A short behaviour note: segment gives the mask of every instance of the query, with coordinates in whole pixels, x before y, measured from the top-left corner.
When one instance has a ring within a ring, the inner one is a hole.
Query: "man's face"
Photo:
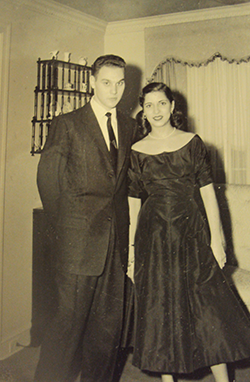
[[[99,71],[96,77],[91,75],[90,82],[92,87],[94,91],[95,100],[104,107],[109,110],[115,107],[121,99],[125,88],[124,69],[119,67],[113,66],[103,66]]]

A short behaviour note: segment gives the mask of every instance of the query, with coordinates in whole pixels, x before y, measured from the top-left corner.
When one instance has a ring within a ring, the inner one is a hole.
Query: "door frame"
[[[7,24],[1,17],[0,19],[0,58],[0,341],[2,338],[2,304],[3,282],[3,272],[4,250],[4,222],[5,200],[5,190],[6,168],[7,137],[8,121],[8,110],[9,88],[9,78],[10,56],[11,28],[11,24]]]

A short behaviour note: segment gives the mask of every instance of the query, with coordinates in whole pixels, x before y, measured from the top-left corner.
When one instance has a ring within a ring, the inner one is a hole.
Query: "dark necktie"
[[[106,115],[108,119],[107,120],[107,126],[109,135],[110,145],[110,156],[113,167],[115,172],[116,172],[117,165],[117,161],[118,149],[116,140],[111,122],[111,113],[107,111]]]

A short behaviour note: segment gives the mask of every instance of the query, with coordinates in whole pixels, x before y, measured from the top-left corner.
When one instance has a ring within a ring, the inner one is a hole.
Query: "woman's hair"
[[[156,92],[160,91],[164,93],[166,97],[169,101],[171,104],[174,100],[174,98],[171,90],[166,84],[158,82],[152,82],[145,86],[142,90],[141,94],[139,98],[139,104],[143,109],[146,95],[152,92]],[[151,127],[148,121],[144,118],[143,114],[143,110],[142,110],[137,114],[136,118],[137,124],[138,124],[140,133],[144,136],[145,136],[151,131]],[[183,125],[183,114],[175,108],[171,114],[170,119],[170,124],[174,127],[181,129]]]

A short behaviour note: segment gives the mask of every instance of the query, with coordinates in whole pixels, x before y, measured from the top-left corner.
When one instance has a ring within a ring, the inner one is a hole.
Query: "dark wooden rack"
[[[41,152],[46,141],[51,121],[55,116],[69,112],[82,106],[88,102],[92,95],[90,84],[91,67],[69,62],[62,61],[54,59],[46,60],[42,60],[39,58],[37,62],[37,85],[34,91],[34,116],[32,120],[32,131],[31,154],[33,155]]]

